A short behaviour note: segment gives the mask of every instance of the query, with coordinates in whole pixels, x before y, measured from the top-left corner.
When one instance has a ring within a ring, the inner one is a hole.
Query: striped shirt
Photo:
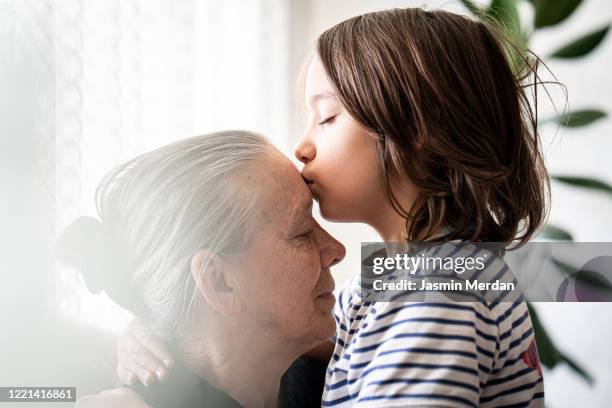
[[[521,295],[512,301],[434,302],[369,302],[361,299],[360,277],[356,276],[340,290],[334,312],[338,327],[334,353],[327,370],[322,406],[393,407],[421,406],[456,407],[544,407],[543,382],[532,325],[525,301]],[[487,268],[504,268],[505,262],[490,263]]]

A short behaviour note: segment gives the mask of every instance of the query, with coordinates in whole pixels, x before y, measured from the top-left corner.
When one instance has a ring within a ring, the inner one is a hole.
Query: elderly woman
[[[171,345],[177,360],[170,380],[161,387],[143,388],[139,391],[147,404],[154,407],[221,406],[271,407],[292,405],[289,393],[281,384],[281,377],[298,357],[335,333],[335,322],[332,315],[334,282],[329,268],[344,257],[344,248],[318,225],[312,216],[312,195],[292,163],[261,136],[244,131],[229,131],[186,139],[140,156],[112,171],[103,181],[97,191],[99,219],[81,218],[69,227],[58,242],[58,257],[81,270],[91,291],[103,289],[119,304],[131,310],[161,338]],[[84,398],[78,406],[89,406],[97,398]],[[101,400],[111,401],[115,396],[108,393]]]

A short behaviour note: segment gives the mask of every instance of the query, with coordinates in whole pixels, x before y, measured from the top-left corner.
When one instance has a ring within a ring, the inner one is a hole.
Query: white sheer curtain
[[[36,126],[23,132],[35,135],[31,143],[39,149],[39,170],[48,188],[48,204],[55,208],[55,230],[59,231],[80,214],[95,215],[94,198],[95,186],[104,174],[114,166],[142,152],[177,139],[213,130],[239,128],[257,130],[267,135],[282,148],[288,146],[289,85],[288,68],[288,4],[282,0],[0,0],[0,52],[3,68],[18,67],[12,75],[20,84],[31,86],[32,98],[21,109]],[[121,329],[128,316],[102,295],[89,296],[77,272],[58,267],[57,305],[61,316],[88,321],[113,330]]]

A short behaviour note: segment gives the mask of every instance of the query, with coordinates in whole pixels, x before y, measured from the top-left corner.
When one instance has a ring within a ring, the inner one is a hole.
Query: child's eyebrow
[[[326,91],[325,92],[319,93],[315,95],[311,96],[311,100],[314,101],[322,99],[331,98],[336,99],[335,94],[331,93],[333,92]]]
[[[336,100],[337,99],[334,93],[327,91],[320,93],[310,96],[308,101],[305,104],[307,107],[309,103],[312,104],[319,100],[324,99],[332,99]]]

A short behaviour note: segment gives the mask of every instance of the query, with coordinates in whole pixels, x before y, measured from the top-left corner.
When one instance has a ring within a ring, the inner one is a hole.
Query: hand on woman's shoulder
[[[108,407],[121,408],[151,408],[137,393],[125,387],[121,387],[102,391],[98,394],[87,395],[82,397],[76,403],[75,408],[104,408]]]

